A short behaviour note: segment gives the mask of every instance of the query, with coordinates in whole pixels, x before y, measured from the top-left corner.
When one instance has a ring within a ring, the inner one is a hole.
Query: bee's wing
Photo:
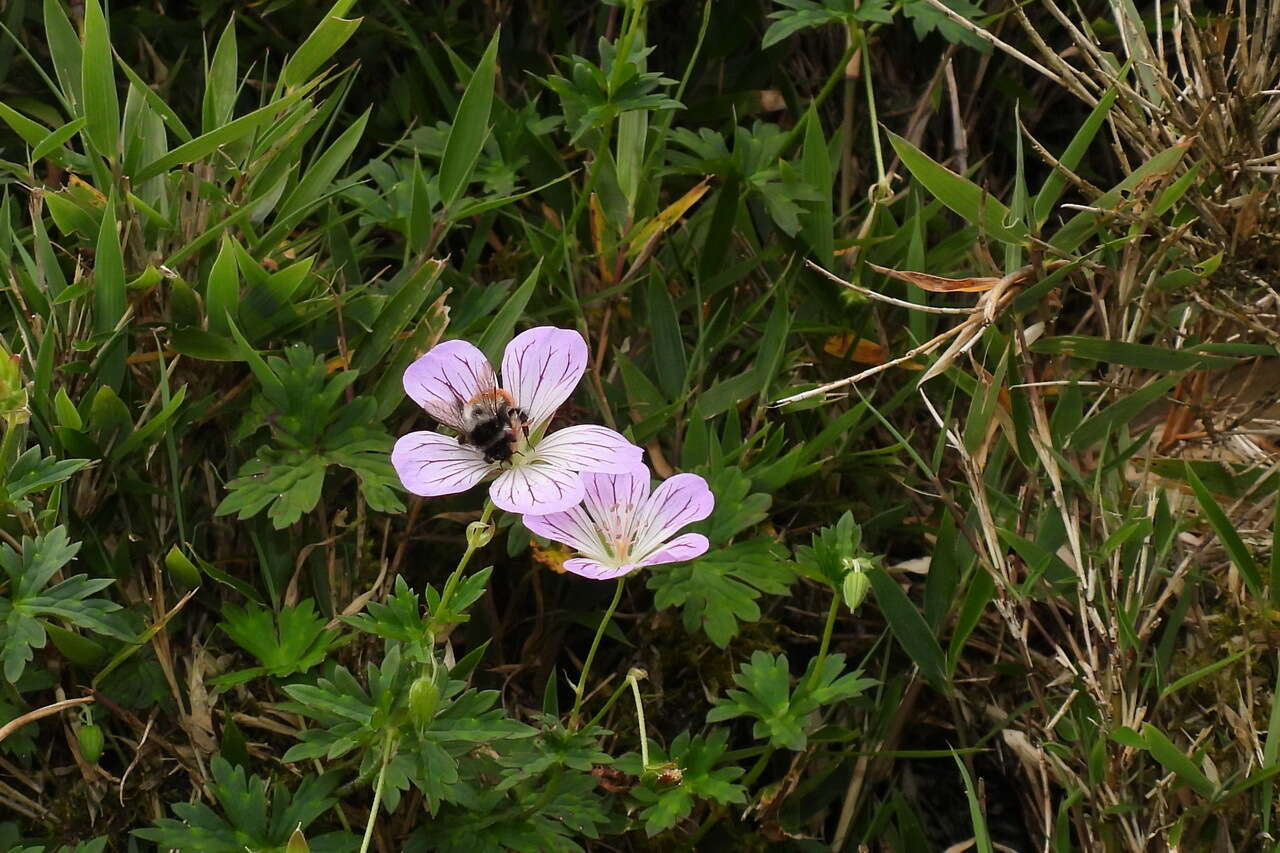
[[[403,382],[406,393],[437,421],[456,429],[463,429],[463,409],[467,402],[480,395],[493,393],[497,383],[492,368],[481,351],[470,343],[455,340],[439,344],[409,366],[404,375]]]

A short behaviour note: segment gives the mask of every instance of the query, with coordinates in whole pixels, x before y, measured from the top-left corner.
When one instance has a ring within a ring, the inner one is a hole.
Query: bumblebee
[[[461,428],[458,439],[461,444],[473,446],[483,453],[486,462],[505,462],[510,460],[529,422],[526,413],[516,405],[513,397],[506,391],[495,388],[481,392],[466,402],[461,411]]]

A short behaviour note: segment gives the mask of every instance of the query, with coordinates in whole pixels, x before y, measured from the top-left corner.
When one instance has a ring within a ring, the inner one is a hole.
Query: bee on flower
[[[407,394],[439,423],[455,431],[455,436],[429,430],[410,433],[397,440],[390,460],[407,491],[426,497],[460,493],[491,477],[490,497],[497,508],[521,514],[561,512],[582,502],[585,490],[581,475],[586,472],[626,472],[641,462],[642,451],[617,432],[598,425],[575,425],[546,433],[551,417],[575,389],[587,367],[588,345],[577,331],[540,326],[514,337],[504,351],[500,380],[479,348],[458,339],[438,344],[408,367],[402,380]]]

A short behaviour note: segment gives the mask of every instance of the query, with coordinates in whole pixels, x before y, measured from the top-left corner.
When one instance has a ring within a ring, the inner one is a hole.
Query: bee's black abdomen
[[[496,420],[488,420],[475,425],[468,437],[471,443],[478,447],[486,449],[499,440],[505,441],[507,431],[504,424]]]
[[[487,462],[505,462],[510,460],[513,454],[513,447],[511,441],[504,435],[499,437],[493,443],[483,447],[484,457]]]

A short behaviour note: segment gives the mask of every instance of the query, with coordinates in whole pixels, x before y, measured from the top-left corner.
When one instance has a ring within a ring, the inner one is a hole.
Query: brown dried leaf
[[[207,755],[217,751],[217,744],[212,716],[213,702],[205,686],[205,676],[212,663],[210,656],[203,645],[193,641],[192,652],[189,660],[187,684],[190,713],[180,717],[180,723],[187,732],[193,746],[199,751]]]
[[[847,333],[829,337],[824,345],[824,352],[838,358],[847,358],[853,362],[874,365],[884,364],[890,358],[884,345],[868,339],[859,337]],[[916,370],[923,369],[923,364],[913,361],[903,362],[901,367]]]
[[[984,292],[993,288],[1003,280],[999,277],[974,277],[959,279],[948,278],[920,272],[895,270],[868,262],[868,266],[880,273],[889,277],[916,285],[926,291],[943,293],[954,292]],[[1017,283],[1019,279],[1010,283]]]

